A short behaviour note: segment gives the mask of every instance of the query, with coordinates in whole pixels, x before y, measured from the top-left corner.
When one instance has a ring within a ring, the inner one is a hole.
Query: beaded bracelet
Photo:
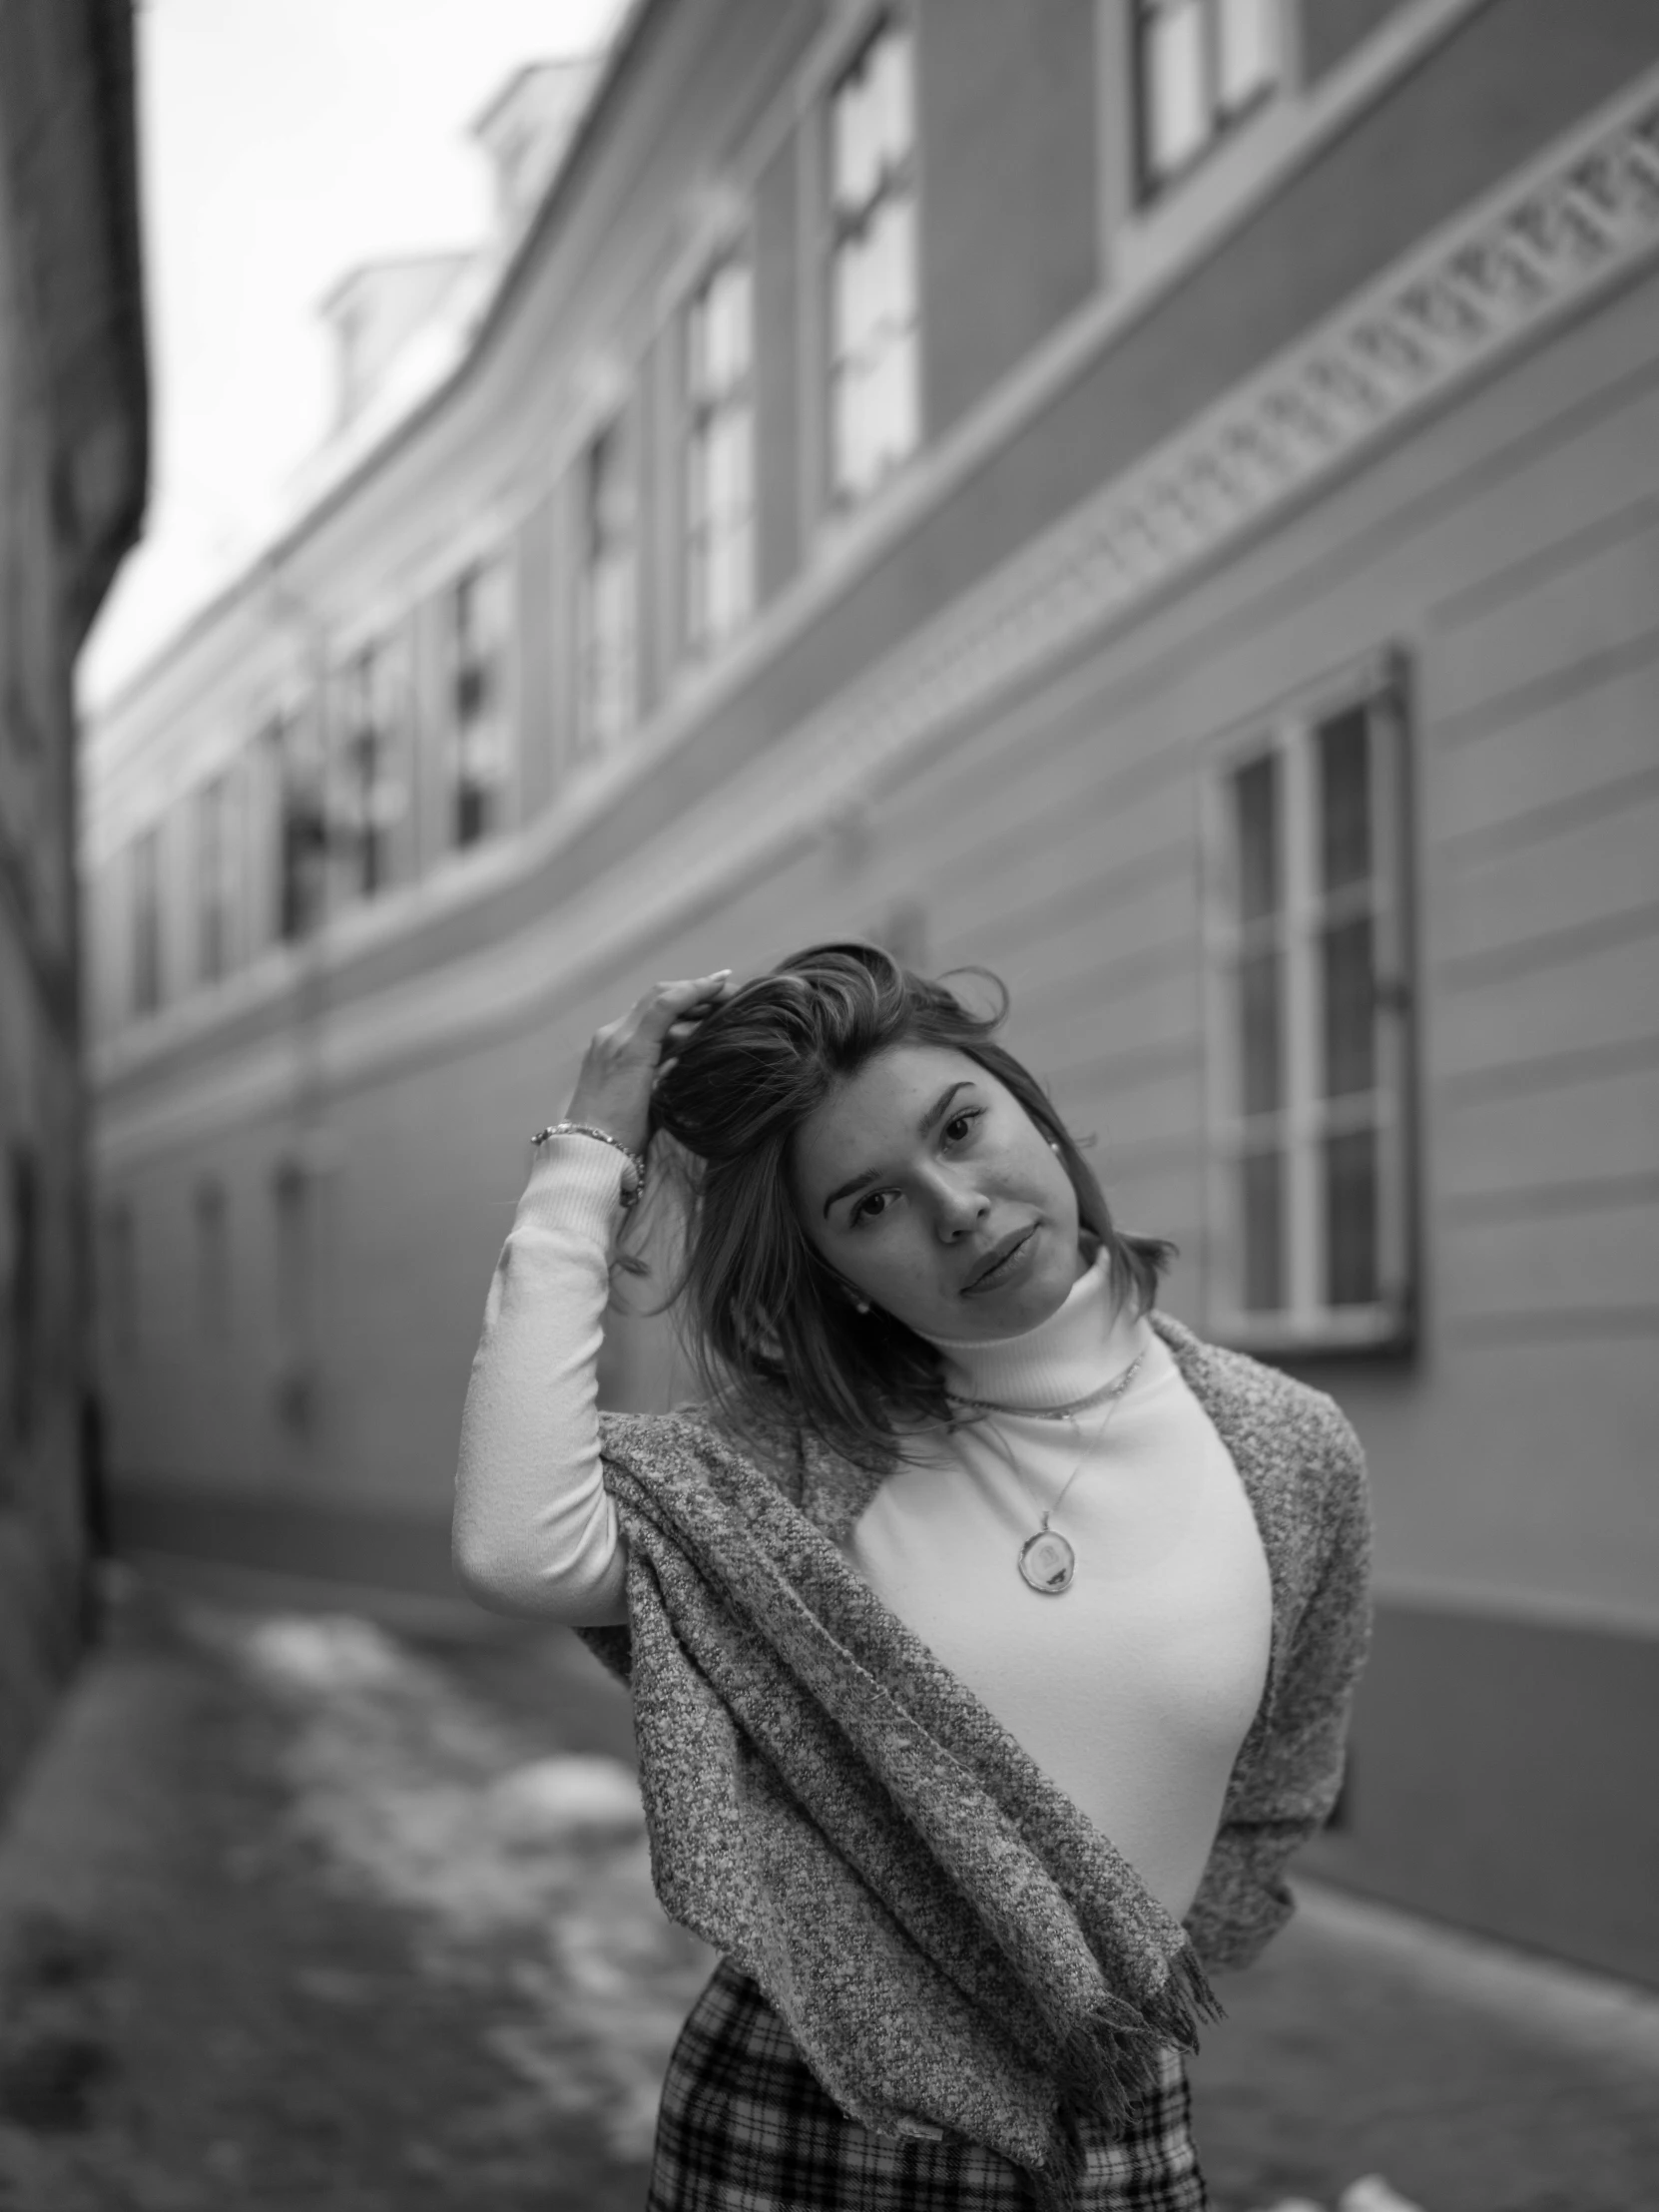
[[[567,1134],[578,1134],[597,1140],[620,1152],[635,1170],[637,1184],[631,1189],[624,1186],[619,1194],[622,1207],[627,1210],[637,1205],[647,1178],[644,1159],[607,1132],[593,1126],[568,1122],[562,1122],[545,1127],[535,1134],[531,1141],[533,1147],[538,1147],[550,1137]]]

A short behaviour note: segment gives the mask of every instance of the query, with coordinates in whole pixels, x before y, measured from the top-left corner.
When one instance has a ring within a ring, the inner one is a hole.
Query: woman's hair
[[[1081,1225],[1106,1251],[1114,1299],[1148,1311],[1175,1246],[1115,1229],[1097,1180],[1035,1078],[992,1035],[1006,1017],[1010,997],[998,978],[981,969],[1001,997],[994,1014],[978,1016],[941,983],[914,975],[874,944],[835,942],[809,947],[742,987],[703,1020],[656,1081],[651,1118],[652,1180],[667,1168],[685,1200],[683,1271],[670,1303],[681,1300],[700,1380],[718,1411],[742,1433],[775,1433],[781,1416],[804,1425],[831,1449],[860,1461],[891,1453],[898,1424],[917,1421],[960,1422],[945,1394],[942,1358],[935,1347],[880,1309],[857,1313],[834,1269],[812,1247],[791,1189],[795,1133],[834,1088],[883,1051],[906,1044],[954,1048],[1004,1085],[1056,1150],[1076,1193]]]

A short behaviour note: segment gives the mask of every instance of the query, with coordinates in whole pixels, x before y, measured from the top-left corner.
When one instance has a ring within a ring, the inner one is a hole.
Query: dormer
[[[494,174],[497,243],[509,250],[530,221],[574,137],[602,67],[602,55],[530,64],[517,71],[473,124],[473,134],[488,154]]]
[[[365,265],[347,275],[321,302],[320,311],[334,333],[336,366],[334,432],[342,430],[359,415],[417,332],[439,315],[474,257],[463,251],[397,258]]]

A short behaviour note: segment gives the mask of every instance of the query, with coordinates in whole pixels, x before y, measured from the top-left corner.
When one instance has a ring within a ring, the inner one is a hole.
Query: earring
[[[870,1310],[870,1302],[858,1294],[853,1294],[851,1302],[855,1311],[860,1315],[867,1315]]]
[[[1057,1156],[1060,1151],[1060,1147],[1057,1140],[1050,1138],[1048,1141],[1049,1147]]]

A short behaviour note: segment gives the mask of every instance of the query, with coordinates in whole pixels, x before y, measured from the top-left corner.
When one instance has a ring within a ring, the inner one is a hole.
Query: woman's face
[[[836,1088],[798,1130],[793,1155],[794,1197],[811,1242],[835,1272],[878,1308],[923,1336],[955,1340],[1002,1338],[1033,1328],[1058,1309],[1083,1271],[1075,1191],[1057,1155],[1008,1089],[964,1054],[942,1046],[900,1045],[878,1055]]]

